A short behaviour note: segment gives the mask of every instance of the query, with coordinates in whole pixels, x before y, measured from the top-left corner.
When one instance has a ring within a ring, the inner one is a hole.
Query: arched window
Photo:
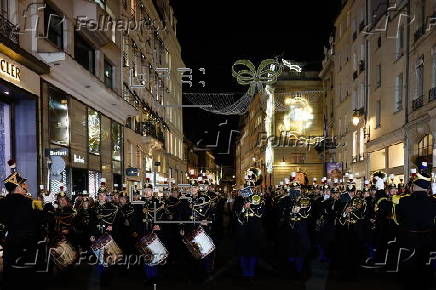
[[[419,141],[418,146],[418,156],[427,156],[432,155],[433,145],[433,137],[430,133],[429,135],[426,135]]]

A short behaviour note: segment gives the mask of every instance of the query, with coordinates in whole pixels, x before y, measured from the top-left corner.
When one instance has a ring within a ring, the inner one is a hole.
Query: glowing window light
[[[310,127],[314,118],[313,114],[313,110],[306,99],[301,97],[296,97],[294,98],[289,98],[285,100],[285,104],[289,106],[289,113],[284,116],[283,123],[283,128],[287,131],[293,131],[301,133],[306,129]]]

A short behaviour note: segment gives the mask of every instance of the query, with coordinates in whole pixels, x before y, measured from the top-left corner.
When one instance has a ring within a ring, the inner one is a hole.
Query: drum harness
[[[101,234],[104,234],[104,232],[107,226],[112,225],[115,220],[117,214],[119,209],[116,207],[110,209],[108,208],[103,208],[104,204],[99,206],[97,214],[97,219],[104,223],[98,223],[97,227]],[[109,212],[105,215],[104,213],[105,211]]]

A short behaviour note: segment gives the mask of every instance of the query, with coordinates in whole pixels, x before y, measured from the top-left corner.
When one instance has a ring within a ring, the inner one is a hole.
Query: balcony
[[[430,102],[436,100],[436,87],[432,88],[429,91],[429,96],[428,101]]]
[[[0,13],[0,32],[1,36],[9,40],[13,43],[19,45],[19,28],[2,15]]]
[[[424,97],[422,96],[418,97],[417,99],[413,100],[412,101],[412,110],[415,111],[422,107],[423,105]]]

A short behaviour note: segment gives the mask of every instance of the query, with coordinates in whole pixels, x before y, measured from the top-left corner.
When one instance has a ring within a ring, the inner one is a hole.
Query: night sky
[[[340,0],[299,1],[295,0],[277,0],[261,1],[257,4],[253,1],[235,0],[231,1],[225,0],[218,1],[204,0],[175,0],[170,2],[174,9],[177,20],[177,36],[182,48],[182,57],[186,65],[194,70],[193,75],[193,86],[184,85],[183,92],[205,92],[209,93],[226,92],[245,92],[248,88],[239,85],[231,75],[231,66],[237,59],[250,59],[257,67],[261,60],[281,56],[288,60],[311,62],[319,65],[323,57],[323,47],[327,42],[333,27],[334,19],[339,10]],[[230,117],[211,114],[200,109],[184,108],[184,126],[185,136],[196,144],[201,139],[205,140],[199,144],[214,144],[219,123],[227,121],[226,129],[222,131],[221,136],[228,136],[231,129],[238,130],[238,117]],[[218,163],[226,165],[233,165],[232,155],[216,154]],[[222,153],[227,151],[228,139],[222,138],[218,151]],[[206,70],[205,76],[201,76],[197,70],[203,66]],[[197,82],[202,80],[207,81],[204,88]]]

